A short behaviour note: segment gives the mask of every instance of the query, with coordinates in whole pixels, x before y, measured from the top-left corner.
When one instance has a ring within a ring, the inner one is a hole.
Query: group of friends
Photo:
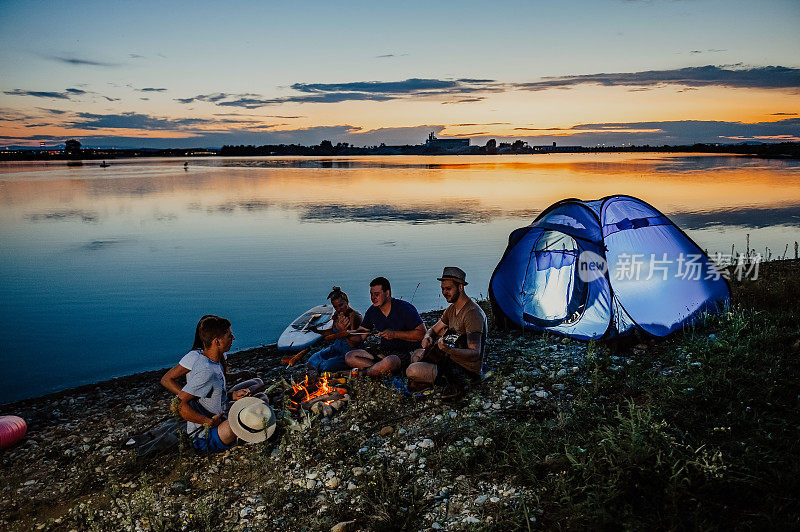
[[[346,293],[336,286],[328,296],[334,308],[331,330],[314,330],[333,343],[309,357],[305,370],[313,377],[322,373],[351,370],[355,373],[373,377],[404,373],[408,380],[408,390],[419,393],[436,385],[443,387],[445,396],[458,396],[468,383],[480,380],[487,332],[486,316],[481,308],[465,293],[466,273],[458,267],[445,267],[439,280],[442,294],[449,305],[434,325],[427,329],[418,311],[411,303],[392,297],[390,281],[384,277],[377,277],[370,282],[371,305],[363,316],[351,307]],[[274,415],[263,392],[266,386],[262,380],[245,372],[233,373],[229,371],[226,356],[235,338],[228,319],[207,314],[197,324],[193,348],[161,378],[162,385],[177,397],[176,412],[187,421],[187,431],[196,450],[213,452],[229,449],[239,439],[248,442],[264,441],[274,429]],[[373,335],[379,338],[378,344],[367,347],[365,339]],[[239,379],[244,381],[228,390],[225,382]],[[185,375],[186,384],[182,387],[179,382]]]

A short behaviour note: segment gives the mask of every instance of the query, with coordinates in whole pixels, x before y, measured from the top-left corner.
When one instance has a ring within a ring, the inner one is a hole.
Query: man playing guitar
[[[409,389],[419,390],[434,384],[446,385],[445,395],[458,395],[466,382],[480,380],[487,326],[485,315],[480,307],[465,293],[464,288],[467,284],[464,271],[456,267],[445,267],[440,281],[442,294],[450,305],[444,312],[438,322],[427,331],[421,342],[422,348],[415,351],[411,357],[411,363],[405,372],[409,379]],[[457,339],[450,338],[457,335]]]

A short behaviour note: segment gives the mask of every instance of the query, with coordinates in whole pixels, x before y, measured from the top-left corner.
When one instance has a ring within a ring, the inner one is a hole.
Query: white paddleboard
[[[331,329],[333,325],[332,320],[332,316],[334,312],[334,307],[327,305],[314,306],[294,320],[283,332],[280,336],[277,342],[278,349],[282,351],[298,351],[315,344],[322,336],[309,330],[314,327],[320,327],[323,329]]]

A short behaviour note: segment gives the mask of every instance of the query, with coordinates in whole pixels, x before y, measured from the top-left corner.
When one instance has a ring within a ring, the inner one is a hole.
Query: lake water
[[[436,279],[445,265],[458,265],[467,272],[471,296],[486,296],[489,278],[513,229],[529,224],[542,209],[563,198],[593,199],[618,192],[640,197],[666,213],[708,252],[744,251],[747,233],[756,251],[793,256],[800,225],[800,162],[706,155],[620,154],[554,154],[525,156],[308,158],[228,158],[192,159],[187,170],[180,159],[113,160],[107,169],[92,161],[74,167],[62,162],[0,163],[0,315],[3,325],[1,403],[134,372],[174,365],[190,347],[197,319],[208,312],[232,319],[236,350],[274,342],[287,323],[310,306],[322,303],[334,283],[350,293],[352,305],[362,312],[369,306],[368,281],[381,274],[392,281],[394,296],[410,300],[422,311],[444,307]]]

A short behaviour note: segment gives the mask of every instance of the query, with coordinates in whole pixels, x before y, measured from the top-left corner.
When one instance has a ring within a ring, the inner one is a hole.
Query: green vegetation
[[[543,510],[542,523],[547,528],[718,528],[784,528],[798,526],[800,510],[795,494],[800,491],[798,388],[798,320],[790,313],[735,309],[638,356],[624,371],[609,372],[599,361],[611,356],[601,348],[590,372],[593,378],[575,388],[575,402],[552,413],[548,420],[516,419],[510,412],[488,425],[465,424],[442,431],[442,435],[456,434],[442,443],[479,435],[493,439],[494,446],[458,453],[444,446],[438,459],[455,473],[512,477],[518,485],[533,489],[524,505]],[[518,516],[499,513],[495,522],[505,519],[504,528],[527,528]]]

